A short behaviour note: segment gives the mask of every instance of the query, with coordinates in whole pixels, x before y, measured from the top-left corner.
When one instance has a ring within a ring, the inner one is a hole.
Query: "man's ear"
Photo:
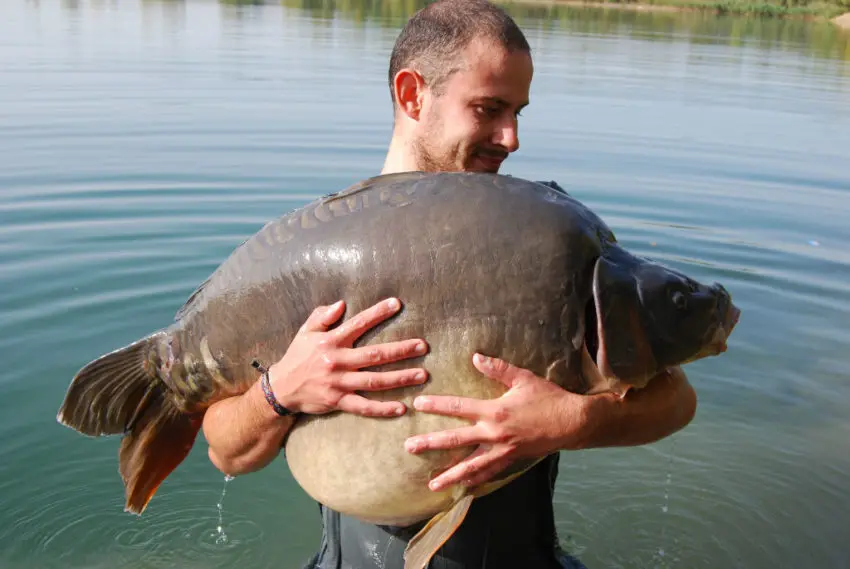
[[[399,109],[402,113],[413,120],[418,120],[421,112],[426,87],[423,77],[417,72],[408,68],[404,68],[397,73],[394,78],[393,86],[396,102]]]

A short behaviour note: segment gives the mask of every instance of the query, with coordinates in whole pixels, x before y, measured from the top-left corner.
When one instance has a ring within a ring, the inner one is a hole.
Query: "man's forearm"
[[[226,399],[215,404],[206,412],[203,424],[203,431],[209,445],[209,457],[213,464],[225,474],[234,475],[243,474],[261,469],[273,460],[280,451],[282,441],[294,422],[294,417],[279,417],[265,400],[261,387],[258,381],[244,394]]]
[[[576,428],[574,420],[565,426],[564,431],[567,435],[563,447],[569,450],[606,447],[643,445],[660,440],[687,426],[695,415],[697,402],[696,394],[681,368],[675,367],[669,372],[654,378],[646,388],[632,391],[622,400],[611,394],[595,395],[588,399],[583,425]]]

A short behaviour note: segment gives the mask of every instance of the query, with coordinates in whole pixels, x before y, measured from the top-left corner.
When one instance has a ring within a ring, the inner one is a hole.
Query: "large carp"
[[[625,252],[604,222],[580,202],[542,184],[503,175],[467,173],[404,173],[370,178],[344,191],[317,200],[269,223],[244,243],[192,294],[171,325],[89,363],[73,378],[57,420],[87,435],[123,434],[119,457],[128,511],[141,513],[163,480],[179,465],[194,444],[204,411],[216,400],[246,391],[259,378],[253,360],[269,365],[280,359],[300,326],[316,306],[344,299],[352,315],[391,295],[402,300],[402,311],[361,338],[360,344],[424,338],[431,348],[426,355],[380,368],[423,366],[430,374],[426,384],[367,394],[368,398],[404,401],[410,410],[396,418],[369,418],[347,413],[300,416],[285,442],[285,456],[294,478],[311,497],[336,510],[376,524],[406,525],[433,518],[408,547],[408,566],[422,566],[461,522],[472,498],[494,491],[532,466],[534,461],[516,464],[491,482],[474,489],[430,490],[426,485],[432,473],[446,468],[475,449],[408,454],[403,441],[413,435],[461,426],[460,419],[414,411],[411,400],[420,393],[485,398],[499,397],[506,387],[475,370],[470,359],[475,351],[507,360],[578,394],[641,388],[663,369],[722,352],[739,314],[723,286],[701,284],[680,273]]]

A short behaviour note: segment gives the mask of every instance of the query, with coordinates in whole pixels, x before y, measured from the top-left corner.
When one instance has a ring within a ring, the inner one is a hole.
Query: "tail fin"
[[[92,436],[124,434],[119,453],[119,470],[125,486],[126,510],[140,515],[164,479],[185,459],[192,447],[201,425],[201,417],[187,415],[178,410],[167,395],[166,387],[157,375],[157,369],[149,355],[157,353],[158,343],[166,334],[160,331],[94,360],[78,372],[71,384],[56,418],[60,423],[86,435]]]

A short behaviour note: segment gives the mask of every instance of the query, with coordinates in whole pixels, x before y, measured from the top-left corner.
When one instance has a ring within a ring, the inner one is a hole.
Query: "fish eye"
[[[678,309],[685,309],[687,305],[687,299],[685,295],[679,291],[675,291],[672,295],[671,299],[674,306]]]

